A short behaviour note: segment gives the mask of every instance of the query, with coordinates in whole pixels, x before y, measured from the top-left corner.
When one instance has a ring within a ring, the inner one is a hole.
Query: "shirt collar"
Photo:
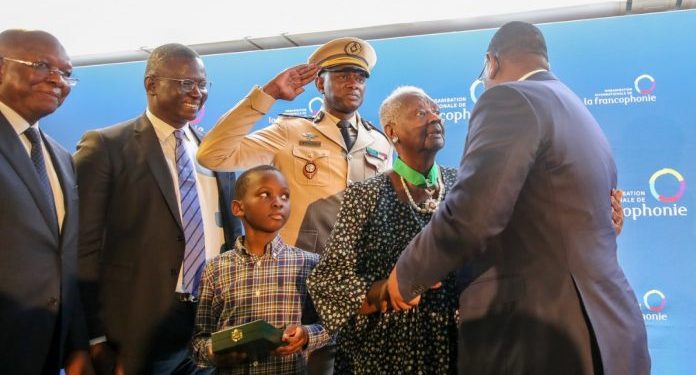
[[[329,121],[335,125],[337,125],[340,120],[340,119],[331,114],[330,112],[323,108],[322,107],[322,111],[323,111],[325,115],[324,117],[324,121]],[[354,129],[357,129],[357,124],[359,120],[359,116],[357,112],[353,115],[353,117],[347,120],[349,121],[349,122]]]
[[[533,75],[537,73],[543,72],[547,72],[549,70],[545,69],[538,69],[527,73],[518,79],[518,81],[524,81],[526,80]]]
[[[266,245],[265,251],[263,256],[257,257],[249,253],[245,247],[244,242],[245,236],[238,236],[235,242],[234,251],[244,259],[255,258],[261,258],[266,257],[269,253],[273,259],[277,260],[280,253],[284,250],[286,246],[278,234],[271,242]]]
[[[14,129],[19,136],[31,126],[36,126],[38,130],[38,121],[34,125],[30,124],[20,115],[14,110],[1,101],[0,102],[0,111],[8,121]]]
[[[159,118],[147,109],[145,114],[152,124],[156,134],[160,142],[165,142],[168,138],[173,136],[173,132],[177,129]],[[181,128],[183,130],[186,137],[191,142],[191,137],[190,132],[189,125],[188,123]]]

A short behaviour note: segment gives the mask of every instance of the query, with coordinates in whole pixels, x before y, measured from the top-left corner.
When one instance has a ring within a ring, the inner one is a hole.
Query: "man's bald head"
[[[549,64],[546,43],[543,35],[537,27],[526,22],[514,21],[505,24],[496,32],[490,42],[486,55],[486,61],[482,75],[482,79],[486,88],[492,87],[501,83],[518,80],[526,74],[541,69],[549,70]]]
[[[66,78],[71,75],[72,69],[70,59],[61,43],[52,35],[44,31],[11,29],[0,32],[0,100],[31,124],[53,112],[61,105],[71,90],[70,83]]]
[[[65,54],[65,51],[62,45],[55,36],[47,32],[39,30],[8,29],[0,33],[0,56],[4,57],[8,56],[10,57],[20,51],[31,52],[34,47],[38,44],[48,44],[56,46]]]
[[[146,68],[146,76],[156,75],[160,74],[165,69],[175,60],[193,60],[200,59],[199,54],[189,47],[185,45],[177,43],[170,43],[158,47],[154,49],[148,58]]]
[[[505,24],[495,33],[489,44],[488,51],[499,57],[510,57],[528,54],[535,55],[548,59],[546,43],[543,35],[537,27],[529,23],[518,21],[514,21]]]

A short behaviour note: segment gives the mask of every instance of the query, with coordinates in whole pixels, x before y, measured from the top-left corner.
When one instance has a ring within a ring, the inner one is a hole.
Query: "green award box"
[[[216,353],[223,353],[227,351],[235,351],[247,353],[248,359],[253,361],[265,358],[271,351],[282,345],[282,337],[283,331],[271,325],[264,320],[256,320],[249,323],[231,327],[221,330],[212,334],[211,338],[212,342],[212,350]]]

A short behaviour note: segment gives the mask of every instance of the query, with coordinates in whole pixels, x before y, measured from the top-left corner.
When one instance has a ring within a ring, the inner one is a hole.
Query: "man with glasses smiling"
[[[148,58],[144,82],[148,103],[146,113],[137,118],[106,128],[87,132],[79,144],[75,158],[81,197],[80,266],[79,270],[90,338],[92,358],[99,373],[112,373],[114,369],[130,374],[184,374],[208,372],[197,368],[190,359],[188,346],[192,335],[200,274],[206,261],[232,245],[242,229],[239,221],[229,211],[235,179],[233,173],[214,173],[195,163],[195,155],[201,135],[190,125],[207,99],[210,86],[202,60],[195,51],[181,44],[168,44],[156,48]]]
[[[72,68],[69,57],[60,42],[51,34],[41,31],[7,30],[0,33],[0,208],[0,280],[0,370],[8,374],[57,374],[64,365],[68,374],[90,372],[84,318],[78,292],[77,275],[77,249],[78,221],[77,188],[71,155],[38,127],[39,120],[52,113],[61,105],[77,81],[71,76]]]

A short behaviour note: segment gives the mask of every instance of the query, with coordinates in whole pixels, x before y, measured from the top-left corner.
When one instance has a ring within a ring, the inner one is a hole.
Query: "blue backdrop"
[[[696,224],[692,211],[695,197],[689,185],[696,176],[696,108],[693,91],[696,86],[696,51],[693,47],[693,37],[696,33],[696,11],[673,12],[541,25],[549,48],[553,72],[576,92],[599,121],[612,144],[619,171],[619,187],[625,190],[624,207],[627,223],[618,241],[620,260],[640,302],[648,332],[654,375],[696,374],[696,357],[689,348],[696,344],[695,309],[696,291],[693,267],[696,262]],[[415,85],[424,88],[441,106],[446,123],[447,143],[439,158],[441,165],[457,166],[462,153],[470,113],[483,88],[474,81],[481,68],[485,50],[494,30],[475,31],[373,41],[379,60],[369,81],[365,103],[361,110],[363,116],[376,122],[379,104],[397,85]],[[76,68],[80,82],[60,109],[42,122],[42,127],[72,151],[85,130],[106,126],[135,117],[144,111],[146,103],[143,87],[144,62]],[[304,62],[315,46],[288,49],[208,56],[204,58],[209,78],[213,84],[207,104],[197,120],[197,125],[208,130],[216,119],[246,94],[254,84],[263,84],[286,67]],[[279,102],[256,127],[266,126],[281,111],[310,115],[321,106],[319,94],[311,83],[306,92],[292,102]]]

